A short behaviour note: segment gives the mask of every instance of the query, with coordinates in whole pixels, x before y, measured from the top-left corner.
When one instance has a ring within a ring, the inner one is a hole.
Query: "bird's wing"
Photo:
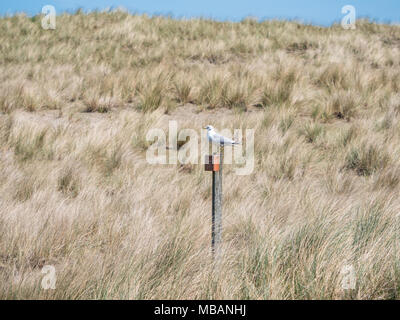
[[[214,133],[213,138],[214,141],[215,139],[215,142],[226,144],[232,144],[236,143],[232,140],[217,133]]]

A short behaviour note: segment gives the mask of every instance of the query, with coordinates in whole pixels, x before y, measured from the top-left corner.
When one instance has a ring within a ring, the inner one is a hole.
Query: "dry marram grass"
[[[0,298],[89,299],[211,298],[226,299],[338,299],[346,297],[341,285],[343,265],[354,265],[358,285],[350,297],[358,299],[386,299],[399,297],[399,236],[400,126],[400,27],[358,21],[357,30],[344,30],[338,25],[326,28],[281,21],[259,22],[249,19],[236,23],[199,19],[181,20],[159,17],[137,16],[118,12],[64,15],[57,16],[57,30],[41,30],[39,16],[31,18],[21,15],[0,18]],[[201,166],[153,166],[146,163],[145,154],[149,145],[145,138],[148,129],[155,127],[167,129],[169,120],[178,120],[179,127],[199,129],[208,123],[220,128],[255,128],[255,169],[252,175],[238,177],[229,165],[224,172],[224,253],[219,265],[213,265],[210,255],[210,177]],[[42,265],[55,265],[57,274],[56,290],[43,290],[40,285]]]

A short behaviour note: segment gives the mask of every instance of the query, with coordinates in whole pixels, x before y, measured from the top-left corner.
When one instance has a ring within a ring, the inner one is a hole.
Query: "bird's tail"
[[[242,145],[242,143],[235,141],[234,140],[233,145]]]

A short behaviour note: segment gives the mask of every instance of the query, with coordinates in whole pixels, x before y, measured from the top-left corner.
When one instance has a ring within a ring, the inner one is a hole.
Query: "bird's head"
[[[214,130],[214,127],[210,125],[207,125],[204,129],[208,130],[206,131],[210,131]]]

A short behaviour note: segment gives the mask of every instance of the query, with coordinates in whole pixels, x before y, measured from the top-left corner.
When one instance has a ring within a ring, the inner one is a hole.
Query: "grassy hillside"
[[[180,21],[158,17],[135,16],[121,12],[59,15],[56,30],[42,30],[39,17],[14,16],[0,18],[0,298],[89,299],[208,298],[225,299],[377,299],[400,298],[400,196],[400,27],[358,21],[357,30],[344,30],[339,25],[323,28],[282,21],[257,22],[250,19],[234,23],[197,19]],[[146,133],[151,128],[168,129],[168,120],[177,120],[180,128],[200,129],[209,123],[220,129],[255,128],[255,170],[250,176],[236,176],[232,166],[224,167],[224,253],[220,263],[214,266],[210,254],[211,176],[200,166],[154,166],[146,163]],[[56,290],[43,291],[41,270],[44,265],[55,265],[57,278]],[[356,271],[357,287],[349,293],[343,290],[341,269],[350,264]]]

